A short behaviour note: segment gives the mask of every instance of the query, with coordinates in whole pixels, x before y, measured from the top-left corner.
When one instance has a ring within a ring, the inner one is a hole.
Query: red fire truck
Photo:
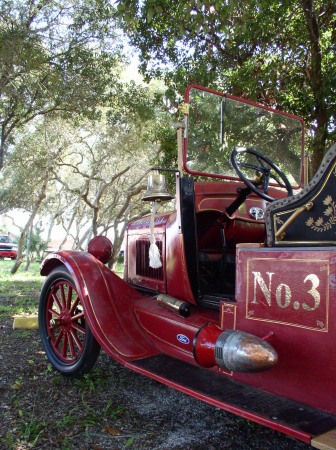
[[[336,353],[333,349],[336,341],[336,257],[336,144],[329,150],[315,176],[307,183],[305,175],[304,130],[302,119],[248,101],[198,86],[189,86],[186,91],[183,109],[184,119],[178,126],[178,168],[156,169],[149,176],[148,189],[142,200],[151,203],[152,213],[128,225],[126,236],[124,279],[118,276],[106,266],[113,252],[112,244],[106,237],[98,236],[89,243],[88,252],[62,251],[48,255],[42,264],[41,274],[47,277],[41,293],[39,309],[39,326],[43,345],[52,366],[64,375],[79,376],[92,368],[102,347],[112,358],[131,369],[211,404],[287,434],[319,448],[336,448]],[[173,196],[167,189],[166,174],[175,178],[176,191]],[[163,201],[171,201],[172,212],[159,211]]]

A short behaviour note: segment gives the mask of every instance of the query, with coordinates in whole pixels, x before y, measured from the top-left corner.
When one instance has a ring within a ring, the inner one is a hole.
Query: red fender
[[[66,267],[73,279],[79,296],[84,307],[86,319],[94,336],[104,350],[115,359],[120,362],[130,361],[154,355],[159,353],[140,326],[133,312],[135,304],[142,299],[148,298],[130,286],[114,273],[107,268],[91,254],[77,251],[61,251],[47,256],[41,264],[41,275],[48,275],[53,269],[62,265]]]

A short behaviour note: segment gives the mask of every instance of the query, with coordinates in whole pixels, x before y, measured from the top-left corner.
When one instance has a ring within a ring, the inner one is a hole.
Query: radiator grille
[[[136,242],[136,275],[147,277],[156,280],[163,280],[163,267],[158,268],[154,269],[149,266],[149,255],[150,241],[142,239]],[[162,241],[157,241],[156,244],[159,249],[161,257],[162,259]]]

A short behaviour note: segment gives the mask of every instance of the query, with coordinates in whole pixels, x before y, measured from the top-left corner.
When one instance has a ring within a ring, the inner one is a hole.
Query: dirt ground
[[[12,330],[13,321],[10,317],[0,322],[0,449],[86,449],[98,450],[119,449],[156,450],[191,449],[257,449],[261,450],[276,449],[307,449],[312,448],[290,438],[187,396],[127,369],[112,360],[102,351],[95,369],[81,379],[71,379],[63,377],[51,369],[42,350],[38,330]],[[2,305],[6,299],[0,298]]]

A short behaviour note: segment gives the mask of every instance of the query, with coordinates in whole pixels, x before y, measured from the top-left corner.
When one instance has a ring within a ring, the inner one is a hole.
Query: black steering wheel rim
[[[276,180],[280,186],[286,189],[289,196],[293,195],[292,188],[288,179],[286,176],[274,162],[266,156],[262,154],[258,151],[252,148],[236,148],[231,152],[230,159],[231,163],[238,176],[245,184],[249,188],[259,196],[264,199],[270,202],[274,202],[275,198],[268,195],[268,187],[269,179],[272,178]],[[258,166],[244,164],[247,167],[252,168],[263,175],[263,191],[248,178],[245,175],[239,167],[244,165],[239,163],[237,156],[242,153],[246,153],[254,155],[260,165]],[[272,169],[280,178],[284,184],[281,183],[271,172]],[[262,161],[264,161],[269,167],[263,165]]]

